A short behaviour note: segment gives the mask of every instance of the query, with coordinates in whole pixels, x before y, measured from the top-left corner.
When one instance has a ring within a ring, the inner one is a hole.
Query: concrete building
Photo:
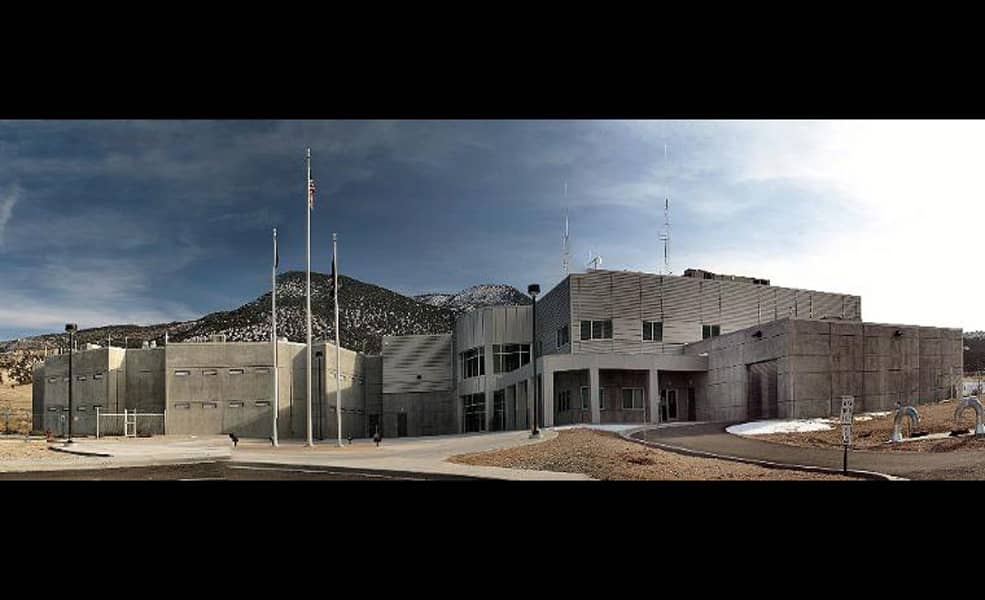
[[[380,357],[341,349],[343,435],[394,437],[525,429],[534,421],[534,388],[540,389],[539,422],[544,426],[578,423],[655,423],[680,420],[737,421],[763,418],[823,417],[838,413],[841,394],[856,396],[856,410],[889,410],[897,403],[916,404],[958,395],[963,364],[961,329],[863,323],[859,296],[771,286],[768,279],[718,274],[690,268],[681,276],[602,270],[568,275],[538,301],[535,333],[531,306],[498,306],[475,309],[458,317],[452,334],[383,337]],[[172,343],[164,347],[129,350],[97,348],[74,354],[74,434],[95,433],[95,406],[106,412],[166,413],[166,418],[140,421],[141,433],[226,434],[266,438],[272,434],[273,356],[271,343],[226,343],[218,340],[208,343]],[[307,397],[305,345],[280,341],[277,370],[280,392],[279,436],[286,438],[305,438]],[[67,430],[67,355],[58,355],[35,371],[35,428],[59,433]],[[319,341],[313,348],[313,427],[315,439],[334,439],[337,433],[335,346]],[[122,433],[122,419],[101,424],[101,431]]]
[[[87,348],[73,354],[73,435],[94,435],[96,431],[96,408],[107,414],[130,412],[161,417],[138,417],[137,429],[140,436],[169,433],[199,435],[233,433],[242,437],[271,437],[273,418],[273,349],[271,343],[230,343],[218,340],[204,343],[171,343],[165,346],[136,349],[108,348]],[[278,341],[279,436],[306,438],[307,392],[305,344]],[[41,390],[34,398],[34,430],[65,434],[68,430],[68,353],[52,356],[34,374],[35,390]],[[313,345],[313,434],[316,439],[337,439],[335,345],[319,341]],[[342,348],[341,355],[342,424],[344,436],[366,437],[366,411],[367,377],[366,364],[374,359]],[[123,417],[102,417],[99,432],[119,435],[123,433]]]

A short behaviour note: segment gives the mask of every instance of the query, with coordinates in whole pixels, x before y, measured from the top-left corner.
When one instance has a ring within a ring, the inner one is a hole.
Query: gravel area
[[[7,439],[0,438],[0,468],[4,467],[4,462],[19,461],[36,461],[77,463],[81,461],[85,461],[88,457],[49,450],[47,442],[42,439],[28,439],[18,436]]]
[[[541,443],[480,453],[458,455],[450,458],[451,462],[473,465],[566,472],[583,473],[600,480],[846,480],[851,478],[841,476],[782,469],[774,469],[730,461],[687,456],[647,447],[624,440],[614,433],[585,429],[561,430],[555,439]]]
[[[894,423],[895,411],[887,415],[874,417],[869,420],[852,422],[852,449],[859,450],[895,452],[945,452],[957,450],[985,448],[985,439],[975,439],[973,435],[925,440],[916,439],[900,443],[890,443]],[[939,402],[916,405],[921,421],[913,428],[913,432],[948,433],[954,429],[973,429],[975,425],[975,412],[970,407],[964,411],[959,422],[955,424],[954,415],[958,402],[953,399]],[[832,430],[748,436],[753,439],[798,446],[842,448],[841,425],[837,423]],[[909,419],[904,419],[902,429],[905,438],[910,432]]]

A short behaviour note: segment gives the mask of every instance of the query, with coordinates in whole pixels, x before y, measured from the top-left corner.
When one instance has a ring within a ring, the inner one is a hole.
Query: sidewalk
[[[345,467],[349,468],[404,471],[423,473],[461,475],[474,477],[511,480],[591,480],[587,475],[579,474],[465,465],[447,462],[447,458],[456,455],[518,446],[550,440],[558,435],[555,431],[544,429],[539,440],[529,440],[529,431],[518,431],[461,435],[387,439],[378,447],[370,440],[357,440],[340,448],[334,440],[316,441],[315,447],[306,447],[303,441],[291,440],[281,442],[280,448],[272,448],[269,442],[256,440],[241,441],[230,461],[240,462]]]
[[[149,438],[78,438],[68,445],[58,441],[48,446],[65,455],[63,460],[0,462],[0,471],[17,471],[127,467],[218,461],[306,466],[330,466],[346,468],[440,474],[507,480],[591,480],[588,476],[581,474],[464,465],[447,462],[447,458],[456,455],[518,446],[550,440],[558,435],[555,431],[544,429],[539,440],[530,440],[528,431],[523,431],[385,439],[378,448],[372,440],[360,439],[339,448],[335,440],[316,440],[314,447],[306,447],[304,440],[283,440],[277,449],[267,440],[241,438],[236,449],[228,436],[160,436]]]

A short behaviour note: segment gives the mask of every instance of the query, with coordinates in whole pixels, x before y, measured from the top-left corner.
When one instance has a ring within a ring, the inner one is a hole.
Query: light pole
[[[318,401],[317,399],[318,417],[318,439],[323,441],[322,424],[323,413],[322,392],[322,381],[321,368],[323,353],[322,351],[316,351],[315,354],[316,359],[317,379]]]
[[[531,297],[533,301],[532,308],[532,346],[531,351],[533,370],[533,385],[534,389],[533,408],[533,420],[531,433],[531,437],[535,437],[539,436],[538,421],[539,388],[537,376],[537,347],[536,324],[536,295],[540,293],[540,288],[539,284],[530,284],[528,287],[528,293]]]
[[[65,330],[69,335],[69,365],[68,374],[69,378],[68,395],[68,406],[69,410],[68,421],[68,439],[66,443],[72,443],[73,399],[73,364],[74,342],[74,335],[77,330],[77,324],[69,323],[65,325]]]

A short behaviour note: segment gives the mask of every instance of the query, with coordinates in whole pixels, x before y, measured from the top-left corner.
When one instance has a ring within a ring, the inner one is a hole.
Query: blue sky
[[[982,221],[985,187],[979,175],[985,151],[985,127],[982,122],[609,121],[22,121],[0,122],[0,339],[60,330],[68,320],[85,327],[113,323],[151,323],[192,318],[241,305],[269,288],[271,227],[279,226],[282,270],[304,269],[305,146],[311,146],[317,191],[313,222],[313,270],[330,271],[332,232],[338,232],[343,273],[408,294],[458,290],[479,283],[507,283],[523,290],[534,280],[548,290],[560,279],[562,211],[569,212],[573,266],[583,270],[590,249],[602,254],[604,268],[658,271],[662,266],[663,198],[671,197],[671,271],[692,267],[770,278],[777,285],[860,294],[865,320],[984,329],[970,257],[982,254],[969,226]]]

